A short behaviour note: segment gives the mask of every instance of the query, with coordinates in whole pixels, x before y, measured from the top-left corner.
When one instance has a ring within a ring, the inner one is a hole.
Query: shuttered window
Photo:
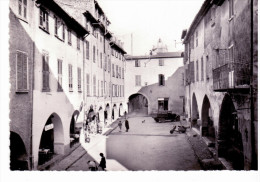
[[[43,73],[42,78],[43,76],[42,81],[43,81],[42,90],[43,92],[47,92],[50,91],[49,82],[49,73],[50,75],[49,68],[49,58],[48,53],[43,53],[42,58],[42,75]]]
[[[18,0],[18,12],[20,16],[26,19],[27,17],[27,0]]]
[[[159,74],[158,79],[159,77],[159,86],[164,86],[165,84],[165,78],[163,74]]]
[[[81,79],[81,68],[78,68],[78,92],[82,92],[82,88]]]
[[[46,31],[49,31],[48,13],[46,10],[41,8],[40,11],[40,27]]]
[[[114,64],[112,64],[112,77],[116,77],[115,76]]]
[[[96,58],[95,55],[96,57],[95,53],[96,55],[96,50],[94,49],[96,49],[94,45],[93,47],[93,61],[94,63]]]
[[[109,55],[108,57],[108,72],[112,71],[111,70],[111,61]]]
[[[189,70],[190,80],[193,84],[195,82],[195,78],[194,65],[194,61],[192,62],[190,62],[189,66]]]
[[[62,86],[62,60],[58,60],[58,91],[63,91]]]
[[[86,41],[86,59],[89,59],[89,43],[90,42]]]
[[[17,92],[28,92],[29,89],[28,84],[28,57],[26,53],[21,52],[17,51],[16,60],[16,88]]]
[[[68,66],[69,80],[69,91],[72,92],[73,90],[73,71],[72,66],[70,63]]]
[[[116,65],[116,78],[118,78],[118,65]]]
[[[90,96],[90,77],[88,73],[87,75],[87,79],[86,77],[87,83],[87,96]]]
[[[196,81],[199,81],[199,61],[197,59],[196,64]]]
[[[93,79],[93,95],[96,96],[96,76],[94,74]]]
[[[105,56],[104,59],[104,69],[106,72],[107,68],[107,56]]]
[[[124,79],[124,68],[122,68],[122,79]]]
[[[68,44],[71,45],[72,44],[71,37],[71,30],[69,29],[67,30],[68,34]]]
[[[102,53],[100,51],[100,66],[101,70],[103,65],[102,64]]]
[[[77,36],[77,49],[80,50],[80,38],[81,37]]]

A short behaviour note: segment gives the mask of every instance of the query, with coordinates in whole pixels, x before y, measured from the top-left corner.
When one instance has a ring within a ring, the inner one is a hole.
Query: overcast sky
[[[156,44],[159,38],[168,46],[168,51],[174,51],[184,49],[181,43],[181,34],[183,29],[188,29],[190,25],[204,1],[205,0],[97,0],[108,18],[111,22],[110,29],[114,34],[117,37],[124,42],[124,48],[128,54],[131,54],[131,32],[133,35],[133,55],[142,55],[149,54],[149,50]],[[177,43],[175,49],[175,39]]]

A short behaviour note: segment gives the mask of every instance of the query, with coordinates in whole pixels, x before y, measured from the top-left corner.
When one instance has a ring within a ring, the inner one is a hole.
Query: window
[[[161,111],[167,111],[168,109],[168,102],[169,98],[158,98],[158,109],[159,113]]]
[[[49,91],[50,91],[49,84],[49,57],[48,53],[44,52],[42,55],[42,71],[43,75],[42,82],[43,80],[42,91],[46,92]]]
[[[95,46],[93,46],[93,62],[95,62],[95,55],[96,51],[95,53],[96,49],[95,51]]]
[[[29,87],[28,86],[28,57],[26,53],[21,52],[17,51],[16,56],[16,88],[17,92],[28,92]]]
[[[189,70],[188,73],[189,71],[190,80],[193,84],[195,81],[195,70],[194,72],[195,68],[195,65],[194,67],[195,62],[193,61],[191,62],[190,63],[188,69]]]
[[[72,66],[71,64],[68,65],[69,77],[69,91],[72,92],[73,90],[73,79]]]
[[[234,0],[229,0],[229,18],[232,19],[234,15]]]
[[[118,78],[118,65],[116,65],[116,78]]]
[[[78,92],[82,92],[81,83],[81,68],[78,68]]]
[[[140,67],[140,60],[135,60],[135,67]]]
[[[62,60],[59,60],[58,58],[58,87],[57,91],[60,92],[58,91],[63,91],[62,86]]]
[[[121,78],[121,67],[119,67],[119,74],[118,72],[119,75],[120,80]]]
[[[111,53],[114,57],[114,49],[111,49]]]
[[[103,81],[101,81],[101,97],[103,97],[103,91],[104,93],[103,86]]]
[[[202,56],[201,61],[201,81],[204,81],[204,61]]]
[[[86,59],[89,59],[89,43],[90,42],[86,41]]]
[[[198,65],[199,61],[197,59],[196,64],[196,81],[199,81],[199,63]]]
[[[141,75],[135,75],[135,85],[137,86],[141,86]]]
[[[112,64],[112,77],[116,77],[115,76],[114,64]]]
[[[198,45],[198,31],[196,31],[196,48]]]
[[[94,74],[93,79],[93,95],[96,96],[96,76]]]
[[[122,68],[122,79],[124,79],[124,68]]]
[[[122,87],[122,95],[124,98],[124,84]]]
[[[209,56],[206,56],[206,79],[209,80]]]
[[[87,96],[90,96],[90,77],[88,73],[87,75],[87,79],[86,77],[87,85]]]
[[[159,86],[164,86],[165,84],[165,78],[163,74],[159,74]]]
[[[190,39],[190,48],[193,49],[194,49],[194,36],[192,35]]]
[[[105,62],[104,69],[106,72],[107,68],[107,56],[103,57],[105,58]]]
[[[18,0],[18,12],[20,16],[26,19],[27,17],[27,0]]]
[[[159,59],[159,66],[164,66],[164,60],[163,59]]]
[[[77,49],[80,50],[80,38],[81,37],[77,36]]]
[[[100,66],[101,70],[103,66],[102,63],[102,53],[100,51]]]
[[[71,37],[71,31],[72,30],[68,29],[68,44],[71,45],[72,44]]]
[[[65,27],[63,23],[56,17],[54,17],[55,26],[54,26],[55,28],[54,33],[56,37],[62,40],[66,39],[65,38]]]
[[[111,70],[111,61],[108,55],[108,72],[112,71]]]
[[[49,30],[48,17],[48,13],[45,9],[41,8],[40,9],[40,27],[44,30],[48,32]]]

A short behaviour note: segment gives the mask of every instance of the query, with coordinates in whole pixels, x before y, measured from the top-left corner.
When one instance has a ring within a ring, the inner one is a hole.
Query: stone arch
[[[135,93],[135,94],[130,95],[128,99],[128,113],[130,114],[132,113],[148,115],[148,105],[149,103],[147,97],[143,94],[139,93]]]
[[[51,159],[54,154],[64,154],[64,132],[62,123],[61,119],[59,115],[55,113],[52,113],[48,118],[42,131],[42,133],[39,148],[38,165],[44,164],[46,162]]]
[[[77,128],[76,123],[80,113],[78,110],[75,110],[72,115],[70,125],[70,146],[71,148],[74,144],[79,142],[79,136],[80,132]]]
[[[227,94],[226,94],[222,102],[220,112],[219,120],[218,141],[218,153],[219,157],[223,157],[227,160],[231,162],[235,170],[243,170],[244,168],[244,160],[243,147],[242,136],[239,130],[238,122],[238,118],[236,109],[231,97]]]
[[[215,138],[215,134],[214,123],[212,119],[212,111],[210,102],[207,95],[205,95],[203,100],[201,112],[202,128],[202,136],[205,136]]]
[[[192,123],[192,127],[198,128],[199,130],[200,125],[199,118],[199,114],[197,101],[195,93],[193,93],[192,100],[192,113],[191,117]]]
[[[29,164],[28,155],[23,141],[20,136],[16,133],[11,131],[10,134],[10,170],[28,170],[29,168]]]

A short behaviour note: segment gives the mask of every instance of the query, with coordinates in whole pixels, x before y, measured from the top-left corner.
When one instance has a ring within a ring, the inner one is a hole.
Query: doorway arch
[[[239,126],[237,114],[234,104],[231,98],[228,94],[226,94],[222,102],[221,107],[219,121],[218,143],[218,156],[223,157],[227,160],[231,162],[234,169],[237,170],[243,170],[244,168],[244,160],[243,147],[242,136],[239,130]]]
[[[198,122],[199,116],[198,106],[197,101],[195,94],[196,93],[193,93],[192,100],[192,127],[194,127],[198,129],[200,128],[200,123]]]
[[[148,115],[148,100],[143,94],[137,93],[135,94],[131,94],[133,95],[129,96],[128,101],[128,112],[129,114],[133,113],[138,114]]]
[[[27,170],[29,169],[28,158],[28,154],[27,154],[25,146],[23,141],[20,136],[16,133],[11,131],[10,134],[10,170]]]
[[[49,117],[46,122],[43,129],[39,147],[38,160],[38,165],[41,165],[50,160],[51,160],[54,155],[64,154],[64,132],[62,122],[60,117],[56,113],[52,113]]]
[[[207,96],[208,95],[205,95],[203,100],[201,113],[202,125],[202,136],[206,136],[208,138],[213,142],[215,141],[215,132],[214,123],[212,117],[212,112],[210,102]]]

